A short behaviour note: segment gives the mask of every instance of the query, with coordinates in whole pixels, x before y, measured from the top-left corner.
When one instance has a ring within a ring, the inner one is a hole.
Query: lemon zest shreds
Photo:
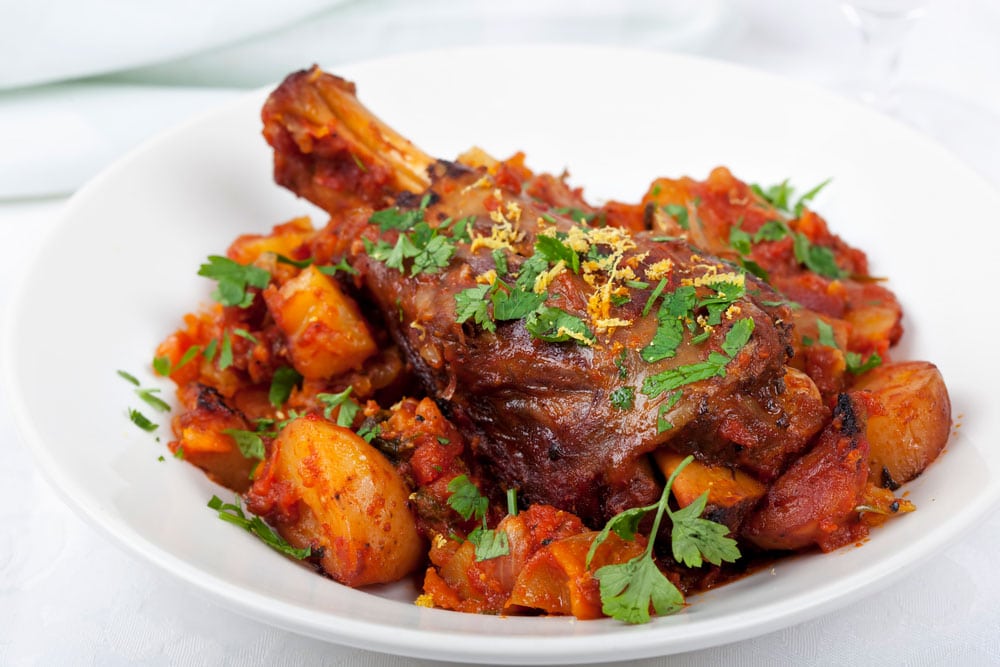
[[[492,286],[495,282],[497,277],[496,271],[495,269],[491,269],[481,274],[477,275],[475,279],[478,284],[488,284]]]
[[[512,244],[516,243],[520,240],[522,233],[514,230],[510,222],[503,218],[502,214],[500,214],[501,222],[491,226],[491,235],[487,237],[478,234],[474,236],[470,245],[470,251],[473,252],[482,247],[485,247],[492,250],[501,249],[505,249],[516,252]],[[490,214],[492,218],[494,213],[499,213],[497,210]]]
[[[566,264],[564,260],[559,260],[552,268],[547,271],[540,273],[536,278],[533,287],[534,293],[541,294],[545,292],[553,280],[559,275],[564,272],[566,268]]]
[[[485,189],[493,186],[493,182],[491,178],[484,175],[479,179],[475,182],[465,187],[460,193],[464,194],[474,189],[481,188]]]
[[[593,345],[595,341],[594,339],[587,336],[583,332],[571,330],[563,326],[560,326],[557,331],[556,336],[559,337],[566,336],[576,340],[588,346]]]
[[[634,321],[620,318],[607,318],[605,319],[601,319],[594,321],[595,328],[602,332],[606,330],[612,330],[615,328],[630,326]]]
[[[672,259],[666,258],[651,265],[646,268],[645,273],[646,278],[651,281],[657,281],[664,277],[668,276],[672,271],[673,267]]]
[[[710,286],[722,283],[728,283],[740,286],[745,286],[745,274],[734,272],[729,272],[725,273],[712,273],[693,278],[689,278],[682,280],[682,285],[689,285],[697,287],[702,286]]]

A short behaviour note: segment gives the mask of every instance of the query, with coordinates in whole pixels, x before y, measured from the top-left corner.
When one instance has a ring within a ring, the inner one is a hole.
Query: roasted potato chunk
[[[289,543],[298,548],[311,547],[323,571],[337,581],[353,587],[396,581],[415,569],[423,559],[424,547],[408,504],[409,490],[397,472],[382,454],[353,432],[313,414],[293,421],[282,430],[273,444],[264,469],[247,494],[247,505],[250,510],[263,516]]]
[[[225,432],[229,430],[245,430],[249,428],[244,417],[230,406],[216,389],[199,383],[191,383],[178,393],[179,399],[187,410],[174,417],[172,426],[177,439],[168,445],[175,455],[202,469],[210,479],[234,491],[242,493],[249,488],[251,472],[258,463],[260,459],[249,458],[243,454],[233,437]]]
[[[882,408],[871,415],[868,420],[867,435],[871,450],[869,479],[875,484],[891,490],[919,475],[939,454],[947,442],[951,427],[951,406],[947,389],[938,368],[927,361],[909,361],[884,365],[862,376],[853,388],[870,392]]]
[[[337,285],[313,266],[309,266],[279,289],[271,288],[265,291],[264,298],[278,326],[286,336],[289,346],[289,353],[295,370],[308,379],[324,379],[352,369],[360,368],[363,362],[377,351],[376,345],[356,303],[341,291]]]
[[[801,549],[816,544],[824,551],[830,551],[865,535],[868,527],[860,523],[858,513],[867,483],[868,444],[864,436],[865,402],[857,394],[840,394],[832,421],[820,435],[812,450],[798,460],[770,487],[762,505],[749,519],[742,534],[752,542],[765,549],[782,550]]]
[[[732,530],[737,529],[747,515],[766,492],[766,486],[743,471],[725,466],[711,466],[694,459],[675,478],[671,491],[681,508],[687,506],[707,491],[708,495],[704,517],[726,525]],[[669,477],[685,458],[681,455],[666,449],[655,451],[654,458],[665,477]]]

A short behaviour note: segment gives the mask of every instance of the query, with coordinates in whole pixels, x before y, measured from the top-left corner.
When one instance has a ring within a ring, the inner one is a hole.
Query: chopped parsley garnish
[[[668,280],[665,277],[660,279],[660,280],[650,295],[642,311],[642,316],[645,317],[649,312],[657,299],[661,294],[665,288]]]
[[[118,370],[117,373],[118,375],[130,383],[138,387],[140,385],[140,381],[134,376],[127,372],[122,370]]]
[[[130,420],[141,429],[147,432],[155,431],[160,426],[147,418],[147,417],[137,410],[129,408],[127,413]]]
[[[613,407],[620,410],[629,410],[633,408],[635,399],[635,388],[630,386],[623,386],[615,389],[609,394],[609,399]]]
[[[508,272],[508,264],[506,254],[502,248],[497,248],[491,253],[494,263],[497,276],[501,277],[501,278],[506,276]]]
[[[244,329],[240,328],[234,328],[232,333],[256,345],[259,341],[254,335]]]
[[[237,429],[225,429],[221,433],[231,436],[236,443],[242,455],[246,458],[263,459],[265,455],[265,449],[263,440],[259,434],[252,431]]]
[[[225,370],[233,364],[233,357],[232,342],[228,331],[223,332],[218,361],[218,368],[221,370]]]
[[[169,404],[154,394],[161,392],[159,388],[137,388],[135,391],[139,398],[153,408],[161,412],[169,412],[171,408]]]
[[[793,208],[793,213],[797,218],[801,216],[804,211],[805,204],[811,200],[832,181],[832,178],[828,178],[817,185],[799,198],[796,202]]]
[[[274,373],[269,390],[269,401],[274,408],[279,408],[287,401],[291,394],[292,389],[302,381],[303,377],[293,368],[286,366],[281,366]]]
[[[728,527],[700,518],[707,503],[707,491],[690,505],[675,512],[669,509],[668,502],[673,483],[680,472],[694,459],[689,455],[671,474],[657,503],[648,506],[629,509],[610,519],[591,545],[585,563],[588,568],[598,548],[613,531],[625,541],[634,541],[642,518],[650,511],[656,511],[645,552],[625,563],[602,566],[593,575],[599,582],[603,613],[620,621],[634,624],[647,623],[650,619],[649,609],[651,605],[658,615],[672,614],[684,606],[683,595],[658,567],[653,559],[654,540],[665,512],[672,521],[671,542],[674,559],[688,567],[700,567],[705,560],[719,566],[723,561],[734,562],[741,556],[735,541],[727,536]]]
[[[706,360],[686,365],[678,366],[648,377],[644,381],[641,392],[651,398],[655,398],[667,391],[671,391],[685,385],[717,376],[724,377],[726,373],[726,367],[749,340],[754,328],[754,320],[747,318],[736,321],[727,333],[722,346],[724,354],[714,351],[710,352]]]
[[[878,367],[882,362],[881,356],[876,352],[871,354],[868,358],[863,360],[859,353],[848,351],[845,355],[846,364],[848,372],[858,375]]]
[[[399,231],[399,235],[394,246],[381,239],[374,243],[367,239],[363,239],[367,254],[372,258],[401,273],[406,273],[405,261],[410,260],[409,275],[414,276],[427,273],[436,273],[447,266],[455,251],[454,240],[440,234],[445,225],[437,228],[432,227],[424,219],[425,210],[430,200],[430,195],[425,195],[418,209],[403,210],[394,207],[375,212],[368,221],[377,224],[382,232],[393,230]]]
[[[545,235],[540,235],[536,237],[534,248],[535,255],[540,255],[547,261],[553,264],[563,261],[569,266],[574,273],[579,273],[580,265],[579,255],[570,247],[557,237]]]
[[[560,308],[548,306],[543,306],[528,317],[525,324],[527,330],[534,337],[547,342],[564,342],[572,339],[584,345],[592,345],[595,340],[594,335],[588,326],[580,318],[570,314]]]
[[[333,410],[338,409],[336,421],[337,425],[342,427],[351,428],[356,416],[362,407],[350,397],[354,387],[349,386],[344,390],[336,394],[328,393],[320,393],[315,396],[325,406],[323,414],[326,419],[331,419]]]
[[[381,424],[377,423],[365,423],[357,431],[358,436],[365,440],[366,442],[371,443],[381,432]]]
[[[486,298],[492,286],[484,284],[469,288],[455,294],[456,312],[456,323],[463,323],[470,319],[481,327],[486,331],[493,332],[497,329],[490,315]]]
[[[326,275],[333,276],[340,271],[353,275],[357,275],[358,271],[348,264],[346,258],[335,264],[330,265],[318,266],[317,270]],[[300,269],[306,268],[314,263],[314,259],[310,257],[302,260],[295,260],[281,254],[277,254],[276,257],[277,262],[294,266]]]
[[[333,276],[342,271],[351,275],[356,275],[360,272],[349,264],[348,264],[346,259],[342,259],[337,264],[325,265],[317,267],[317,270],[328,276]]]
[[[270,547],[284,554],[300,560],[307,558],[311,555],[311,548],[298,549],[293,547],[258,516],[247,517],[243,510],[238,497],[235,504],[225,503],[219,498],[214,495],[208,503],[208,507],[218,512],[219,518],[242,528],[255,535]]]
[[[658,322],[657,329],[651,342],[639,352],[642,359],[648,363],[653,363],[660,360],[673,357],[683,338],[683,318],[688,318],[697,304],[696,289],[692,286],[683,286],[664,295],[657,314]]]
[[[488,509],[488,499],[480,493],[478,487],[464,473],[451,480],[447,487],[450,494],[446,503],[466,520],[474,518],[483,522],[469,533],[466,538],[475,547],[476,562],[487,560],[509,554],[509,542],[506,533],[488,528],[486,522],[486,513]]]
[[[615,360],[615,365],[618,371],[618,377],[621,379],[625,379],[628,375],[627,361],[628,353],[628,349],[623,348]]]
[[[164,376],[170,376],[171,365],[169,357],[165,356],[154,357],[152,364],[155,372],[159,375]]]
[[[537,278],[542,273],[548,269],[548,263],[546,259],[539,254],[534,254],[523,262],[520,267],[516,281],[516,286],[525,291],[532,291]]]
[[[208,257],[208,263],[202,264],[197,274],[217,281],[217,288],[212,294],[212,298],[226,306],[249,307],[253,301],[254,295],[249,290],[250,286],[260,289],[266,288],[270,280],[270,272],[252,265],[243,265],[226,257],[214,255]]]
[[[510,553],[508,536],[505,531],[489,529],[479,526],[468,534],[466,539],[473,544],[475,551],[475,558],[477,562],[493,559]]]
[[[836,279],[846,277],[848,273],[837,265],[833,251],[826,247],[813,244],[803,233],[793,233],[793,248],[795,259],[811,271],[825,277]]]
[[[493,305],[493,317],[499,321],[523,319],[538,309],[545,300],[546,295],[524,290],[516,286],[512,288],[498,279],[497,282],[501,287],[494,291],[491,298]]]
[[[488,506],[488,499],[480,493],[478,488],[466,475],[462,474],[452,479],[446,487],[450,493],[446,503],[466,520],[473,518],[480,520],[484,519]]]
[[[818,342],[822,345],[829,347],[837,348],[838,347],[832,326],[825,321],[817,318],[816,322],[818,333]]]
[[[688,230],[690,227],[688,210],[686,206],[678,204],[670,204],[663,206],[664,213],[672,217],[683,230]]]

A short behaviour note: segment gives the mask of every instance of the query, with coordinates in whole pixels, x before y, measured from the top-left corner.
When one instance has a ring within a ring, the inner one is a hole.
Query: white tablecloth
[[[49,487],[19,444],[6,398],[0,396],[0,665],[230,664],[429,665],[434,662],[383,655],[324,643],[251,621],[205,600],[196,591],[118,549],[64,505],[57,491]],[[0,93],[0,183],[10,183],[52,157],[27,152],[14,126],[50,109],[82,109],[81,123],[93,122],[94,144],[102,147],[52,165],[52,179],[22,194],[69,191],[98,166],[183,115],[316,60],[330,66],[352,59],[421,47],[510,40],[510,20],[489,2],[455,6],[441,2],[411,3],[374,0],[344,4],[295,27],[186,59],[70,86]],[[1000,517],[993,516],[931,561],[921,564],[899,583],[832,614],[769,635],[708,650],[643,662],[652,665],[777,664],[1000,665],[1000,574],[990,566],[1000,549]],[[696,52],[835,87],[852,75],[861,44],[833,3],[718,1],[679,28],[659,30],[610,11],[611,3],[556,3],[546,10],[527,2],[512,2],[508,10],[533,19],[524,41],[609,42]],[[977,126],[945,128],[938,137],[1000,186],[1000,154],[986,148],[999,139],[1000,85],[1000,6],[991,0],[932,3],[903,46],[902,83],[940,92],[941,101],[960,100],[976,111]],[[56,222],[65,201],[62,195],[13,198],[0,187],[0,248],[0,312],[6,312],[15,282],[35,248]],[[160,112],[111,131],[100,124],[102,96],[120,100],[123,94],[138,104],[173,94],[172,103],[156,105]],[[215,86],[184,95],[175,86]],[[636,4],[648,14],[656,3],[640,2]],[[71,100],[94,99],[92,109]],[[691,11],[691,6],[680,2],[674,11]],[[47,146],[41,141],[30,144],[42,152]]]

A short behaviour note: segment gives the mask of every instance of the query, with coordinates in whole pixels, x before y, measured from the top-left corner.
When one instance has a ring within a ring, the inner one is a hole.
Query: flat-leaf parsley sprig
[[[235,503],[225,503],[218,497],[213,495],[207,505],[218,513],[220,519],[238,526],[253,534],[275,550],[299,560],[307,558],[312,554],[310,547],[300,549],[293,547],[259,517],[254,515],[248,518],[244,512],[238,498]]]
[[[728,527],[699,517],[707,504],[708,491],[686,507],[671,512],[668,503],[673,483],[681,471],[694,459],[688,455],[669,477],[658,502],[652,505],[625,510],[611,519],[593,541],[585,562],[588,568],[600,544],[605,541],[612,531],[626,541],[634,541],[640,522],[649,511],[656,511],[646,548],[642,554],[624,563],[602,566],[593,575],[599,580],[603,614],[627,623],[640,624],[650,621],[650,606],[660,615],[667,615],[682,609],[685,597],[660,570],[652,556],[654,543],[663,515],[667,514],[673,524],[671,535],[672,552],[676,561],[688,567],[700,567],[705,560],[717,566],[724,562],[735,562],[740,556],[736,541],[727,536]]]

